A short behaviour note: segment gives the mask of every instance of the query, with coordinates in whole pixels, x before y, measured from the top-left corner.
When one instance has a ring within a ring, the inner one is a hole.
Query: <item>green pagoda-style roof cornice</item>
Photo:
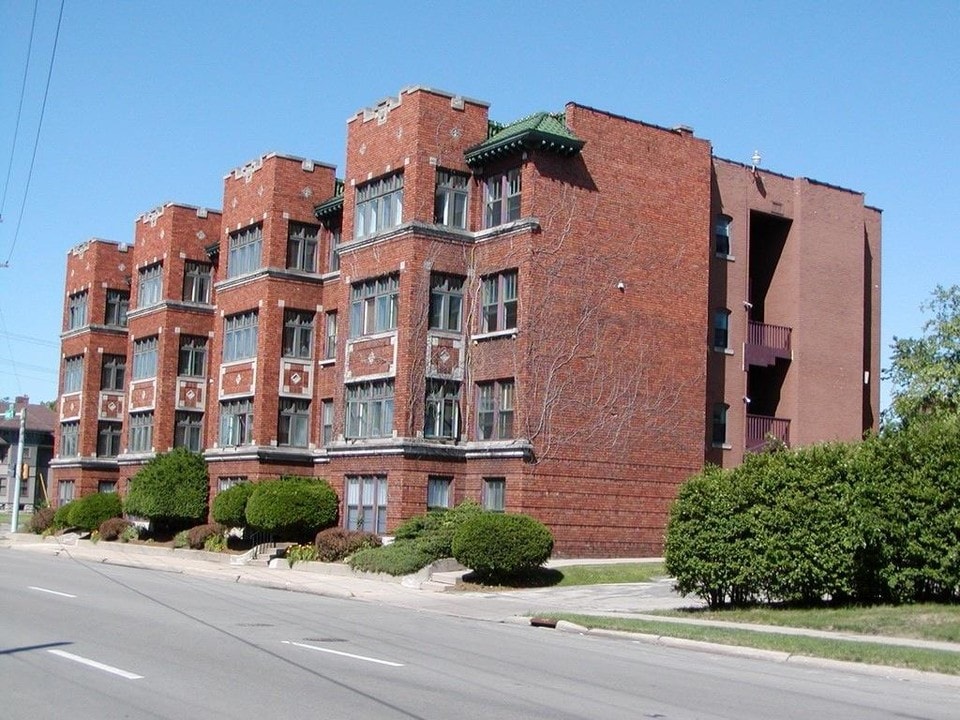
[[[488,138],[483,142],[468,149],[465,153],[465,162],[473,168],[495,159],[533,149],[542,150],[564,156],[570,156],[578,153],[585,143],[566,126],[563,113],[553,114],[545,112],[540,112],[508,125],[492,122],[488,123]]]
[[[323,222],[333,217],[342,212],[344,197],[344,181],[340,178],[335,179],[334,195],[330,198],[317,205],[314,210],[315,215],[319,221]]]

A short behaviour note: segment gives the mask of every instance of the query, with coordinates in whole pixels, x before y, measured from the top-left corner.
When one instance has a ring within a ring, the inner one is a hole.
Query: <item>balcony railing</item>
[[[745,359],[748,364],[768,366],[774,364],[778,358],[790,360],[792,356],[792,328],[788,327],[757,322],[749,322],[748,327],[747,341],[745,349]]]
[[[747,414],[746,450],[750,452],[763,451],[771,440],[775,442],[779,441],[786,446],[790,446],[790,439],[789,435],[790,425],[789,419],[758,415]]]

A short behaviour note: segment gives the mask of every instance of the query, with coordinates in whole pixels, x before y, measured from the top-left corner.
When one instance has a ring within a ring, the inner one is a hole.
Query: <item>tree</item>
[[[178,447],[169,453],[159,454],[148,462],[131,480],[124,507],[126,513],[149,518],[156,524],[167,529],[174,529],[202,522],[206,519],[209,488],[206,465],[201,455]]]
[[[888,418],[896,423],[903,424],[940,413],[956,414],[960,409],[960,286],[954,285],[950,287],[937,286],[932,294],[932,298],[921,306],[923,310],[932,313],[932,317],[924,323],[922,338],[893,338],[891,367],[884,371],[884,379],[892,384],[892,400]]]

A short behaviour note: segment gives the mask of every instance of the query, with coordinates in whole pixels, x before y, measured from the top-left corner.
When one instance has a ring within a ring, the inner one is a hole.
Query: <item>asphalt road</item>
[[[285,718],[467,718],[634,719],[638,718],[755,720],[826,718],[860,720],[957,718],[956,689],[921,680],[907,681],[654,646],[614,638],[588,637],[528,626],[466,620],[357,601],[298,594],[183,575],[86,562],[38,554],[0,551],[0,717],[12,720],[46,718]]]

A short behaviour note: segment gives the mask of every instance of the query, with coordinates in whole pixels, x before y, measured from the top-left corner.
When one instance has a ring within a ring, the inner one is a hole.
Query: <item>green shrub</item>
[[[211,537],[224,536],[225,528],[218,523],[210,523],[196,526],[191,528],[186,531],[186,535],[187,545],[192,549],[204,549],[207,542]]]
[[[70,527],[70,521],[69,517],[74,501],[70,501],[56,508],[53,519],[52,526],[57,529],[64,529]]]
[[[245,511],[247,502],[255,487],[253,484],[244,482],[233,486],[218,493],[214,498],[212,506],[212,514],[213,520],[227,527],[241,527],[246,525]]]
[[[178,448],[166,453],[159,454],[145,464],[132,478],[125,501],[125,511],[130,515],[148,518],[159,528],[176,528],[201,522],[207,517],[207,505],[209,492],[207,468],[202,456],[182,448]]]
[[[432,561],[453,556],[452,546],[453,538],[458,528],[468,520],[483,513],[481,506],[474,501],[465,501],[454,508],[447,510],[432,510],[424,514],[413,517],[398,526],[394,534],[395,541],[400,542],[418,540],[421,544],[421,548],[429,554]]]
[[[115,493],[94,493],[75,500],[71,503],[68,519],[69,525],[91,532],[98,529],[102,522],[110,518],[119,517],[122,513],[122,507],[120,497]]]
[[[121,517],[114,517],[106,520],[100,524],[99,529],[100,540],[108,541],[112,541],[116,540],[131,526],[130,522]]]
[[[453,538],[452,545],[453,556],[459,562],[474,571],[481,580],[490,581],[509,578],[536,569],[549,559],[553,546],[553,538],[548,528],[530,516],[519,514],[481,513],[470,518],[460,525]]]
[[[32,514],[29,524],[29,530],[35,534],[43,534],[53,525],[55,513],[55,508],[45,507],[37,510]]]
[[[288,547],[285,551],[284,555],[291,569],[296,562],[315,561],[319,558],[316,547],[311,544],[295,544]]]
[[[351,568],[361,571],[385,573],[396,576],[406,575],[416,572],[432,562],[434,558],[430,554],[426,548],[422,547],[418,540],[409,540],[402,542],[397,542],[377,548],[362,548],[349,557],[348,562]]]
[[[203,544],[203,550],[210,552],[217,552],[217,553],[226,551],[228,547],[227,540],[225,533],[221,533],[208,536]]]
[[[189,548],[189,542],[188,538],[189,530],[182,530],[175,534],[172,543],[172,547],[175,549]]]
[[[136,525],[131,523],[121,533],[119,538],[120,542],[127,543],[140,538],[140,528]]]
[[[351,555],[362,548],[373,548],[381,546],[381,539],[375,534],[362,531],[352,531],[339,527],[332,527],[321,531],[317,535],[314,542],[317,552],[317,559],[326,562],[338,562]]]
[[[246,505],[245,517],[248,525],[258,530],[270,533],[278,540],[311,541],[319,530],[331,526],[336,522],[339,502],[337,494],[325,480],[299,477],[283,477],[278,480],[257,483]]]

